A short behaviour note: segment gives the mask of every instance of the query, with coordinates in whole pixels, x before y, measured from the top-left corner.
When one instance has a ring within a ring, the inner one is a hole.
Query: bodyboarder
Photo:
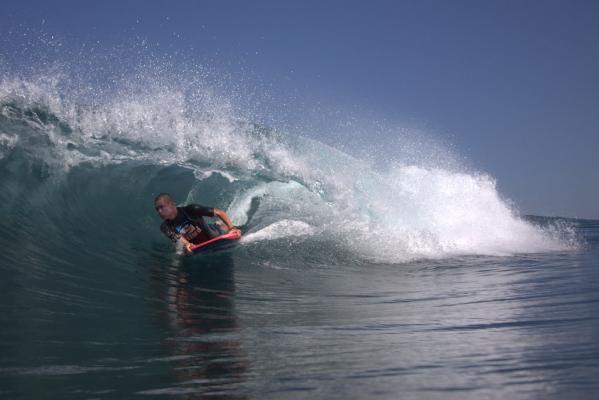
[[[239,231],[234,225],[228,216],[225,212],[217,208],[208,207],[197,204],[191,204],[181,207],[177,207],[171,196],[167,193],[160,193],[154,200],[154,207],[160,217],[163,221],[160,228],[164,235],[174,242],[179,242],[182,244],[186,254],[193,254],[193,246],[230,232]],[[211,224],[206,221],[204,217],[215,217],[220,220],[215,223]]]

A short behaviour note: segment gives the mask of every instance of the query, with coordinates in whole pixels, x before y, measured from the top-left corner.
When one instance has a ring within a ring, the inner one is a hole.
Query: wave
[[[573,224],[552,222],[534,223],[519,216],[510,203],[501,197],[491,176],[442,163],[418,162],[417,158],[385,160],[383,169],[312,139],[285,134],[241,115],[226,97],[217,95],[207,85],[176,85],[169,79],[133,80],[107,95],[82,97],[65,88],[65,76],[48,74],[32,78],[5,77],[0,84],[0,166],[3,212],[7,217],[0,232],[4,246],[20,246],[30,238],[38,238],[30,243],[31,251],[69,253],[73,243],[87,243],[92,253],[101,255],[106,239],[118,244],[110,252],[127,253],[142,243],[156,243],[161,240],[151,202],[156,193],[169,191],[182,203],[197,202],[226,209],[236,224],[243,225],[246,232],[241,248],[270,243],[260,248],[264,258],[273,257],[272,251],[284,251],[289,240],[307,246],[328,243],[317,247],[324,261],[334,249],[355,258],[384,263],[400,263],[412,260],[472,255],[504,255],[573,250],[579,245]]]

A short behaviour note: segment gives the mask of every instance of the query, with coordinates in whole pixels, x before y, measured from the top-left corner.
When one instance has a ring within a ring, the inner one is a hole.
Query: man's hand
[[[185,243],[183,247],[186,254],[188,255],[192,255],[193,253],[192,249],[193,245],[192,243]]]

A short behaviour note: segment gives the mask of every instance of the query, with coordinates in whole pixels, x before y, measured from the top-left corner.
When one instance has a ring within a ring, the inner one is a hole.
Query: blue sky
[[[201,1],[45,2],[4,0],[0,31],[30,28],[66,39],[64,43],[98,43],[109,48],[144,39],[156,50],[210,66],[245,81],[254,80],[268,89],[270,99],[292,105],[285,118],[301,120],[310,104],[315,106],[312,115],[323,109],[323,120],[350,115],[367,128],[370,119],[392,127],[416,127],[450,142],[471,165],[496,177],[501,194],[515,201],[523,213],[599,218],[599,24],[599,1],[383,1],[363,2],[341,1]],[[393,128],[373,136],[383,146],[393,133]],[[312,130],[327,142],[327,123]],[[12,58],[10,46],[4,40],[0,56]]]

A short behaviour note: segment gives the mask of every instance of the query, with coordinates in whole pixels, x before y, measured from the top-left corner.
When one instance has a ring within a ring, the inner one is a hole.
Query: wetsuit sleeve
[[[191,220],[202,218],[200,217],[214,217],[214,210],[212,207],[208,207],[202,206],[198,204],[192,204],[185,207],[185,212]]]
[[[176,242],[177,242],[178,238],[178,236],[171,227],[169,227],[167,223],[163,222],[160,227],[160,229],[164,235],[168,237],[171,241]]]

